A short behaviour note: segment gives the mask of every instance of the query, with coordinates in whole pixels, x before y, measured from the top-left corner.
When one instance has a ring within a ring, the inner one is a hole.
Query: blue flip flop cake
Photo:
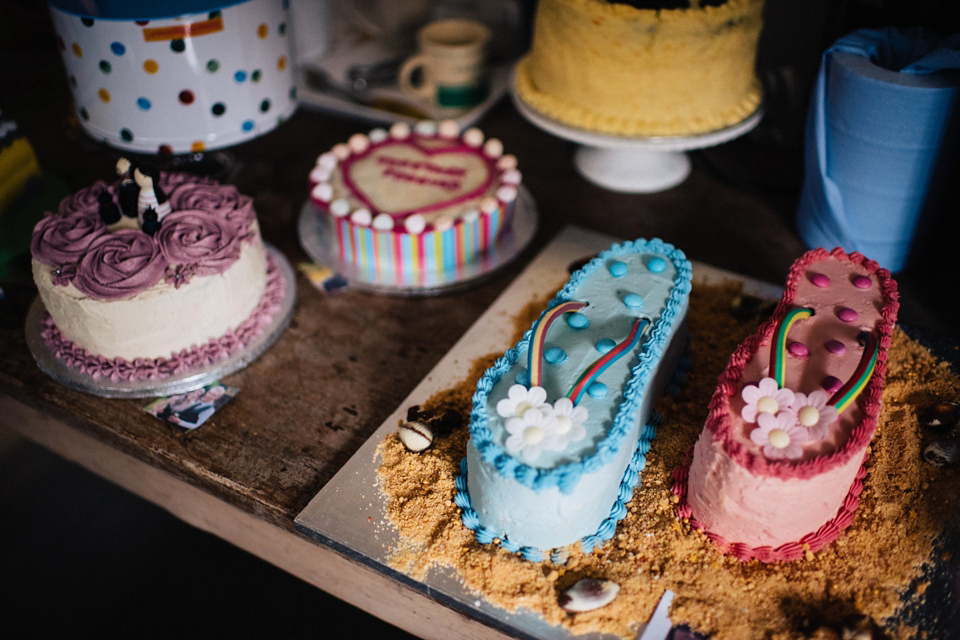
[[[670,382],[686,347],[686,315],[692,274],[690,264],[681,251],[658,239],[640,239],[610,247],[574,274],[522,339],[502,356],[478,381],[469,424],[470,436],[457,485],[456,504],[462,509],[462,520],[481,543],[496,543],[534,562],[558,554],[578,540],[586,553],[613,535],[617,523],[624,515],[656,429],[649,421],[654,401]]]

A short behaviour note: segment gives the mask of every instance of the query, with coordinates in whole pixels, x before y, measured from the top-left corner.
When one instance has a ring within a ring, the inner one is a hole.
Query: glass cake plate
[[[64,363],[54,356],[42,338],[42,325],[47,312],[40,298],[36,298],[29,309],[26,321],[26,342],[35,360],[42,371],[58,382],[69,388],[108,398],[140,398],[166,396],[182,393],[199,388],[246,367],[263,353],[277,340],[292,318],[296,293],[295,275],[289,261],[274,246],[264,243],[268,254],[274,261],[284,278],[284,294],[280,309],[274,315],[268,327],[240,351],[211,365],[161,379],[134,381],[115,381],[108,378],[96,378]]]
[[[538,111],[523,100],[517,92],[513,75],[509,87],[511,96],[519,112],[535,125],[552,134],[579,144],[574,159],[575,166],[582,176],[597,185],[617,192],[644,193],[659,192],[673,187],[684,181],[691,171],[690,161],[685,152],[718,145],[744,135],[758,125],[764,114],[762,106],[739,122],[718,130],[696,135],[649,137],[603,134],[568,125]]]
[[[454,272],[429,270],[419,278],[408,280],[397,275],[393,269],[379,271],[361,269],[339,257],[328,227],[322,223],[316,207],[308,200],[303,206],[298,225],[298,232],[301,245],[311,259],[328,267],[344,277],[353,287],[378,293],[408,296],[444,294],[467,287],[512,261],[531,241],[537,229],[538,220],[535,202],[525,187],[521,185],[510,228],[506,229],[497,243],[472,263],[458,267]]]

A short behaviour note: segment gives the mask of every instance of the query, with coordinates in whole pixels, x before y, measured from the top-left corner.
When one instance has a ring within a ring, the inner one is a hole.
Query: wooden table
[[[317,292],[301,275],[297,279],[297,306],[290,327],[262,358],[226,380],[242,392],[195,433],[176,433],[142,411],[145,400],[107,400],[63,388],[38,370],[24,340],[23,319],[34,294],[27,269],[1,283],[8,295],[0,309],[0,423],[165,508],[188,523],[219,536],[337,596],[415,634],[443,638],[500,637],[499,633],[296,533],[294,518],[395,408],[532,257],[563,225],[574,224],[624,238],[659,237],[682,248],[691,259],[777,284],[805,248],[792,227],[800,180],[800,148],[764,146],[764,124],[750,137],[693,155],[693,173],[680,187],[649,195],[612,193],[589,184],[572,168],[573,145],[535,128],[504,99],[480,124],[488,136],[500,138],[508,151],[518,157],[525,183],[540,209],[540,228],[530,248],[515,262],[470,290],[437,297],[411,298],[378,296],[352,290],[330,297]],[[75,120],[54,37],[41,12],[14,13],[24,32],[6,45],[0,65],[4,115],[16,120],[35,148],[43,170],[74,190],[110,175],[114,157],[84,136]],[[296,237],[296,221],[307,194],[306,177],[318,154],[370,126],[302,108],[275,131],[230,150],[237,162],[230,180],[254,199],[265,238],[295,263],[307,259]],[[902,321],[940,333],[955,333],[958,324],[947,312],[956,291],[957,274],[946,271],[948,239],[941,233],[924,248],[922,266],[901,275]]]

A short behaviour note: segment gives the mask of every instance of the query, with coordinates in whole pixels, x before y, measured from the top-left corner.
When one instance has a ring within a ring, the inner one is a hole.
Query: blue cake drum
[[[465,525],[474,531],[480,543],[497,543],[534,561],[579,541],[586,553],[612,536],[637,483],[656,428],[648,423],[654,401],[666,389],[687,345],[685,321],[692,275],[690,264],[681,251],[657,239],[638,240],[612,246],[574,274],[523,338],[491,367],[478,382],[470,420],[470,437],[455,496]]]

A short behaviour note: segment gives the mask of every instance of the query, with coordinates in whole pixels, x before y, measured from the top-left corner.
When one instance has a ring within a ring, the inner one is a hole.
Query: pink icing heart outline
[[[394,219],[402,218],[415,213],[420,213],[438,210],[464,202],[477,197],[484,193],[494,181],[496,174],[495,163],[481,153],[481,149],[461,144],[450,147],[440,147],[433,149],[423,147],[414,140],[406,139],[402,140],[390,139],[377,145],[373,145],[362,153],[350,156],[342,161],[341,166],[342,178],[345,186],[353,197],[358,199],[375,215],[381,211],[369,198],[350,176],[350,169],[354,163],[389,145],[404,145],[415,148],[419,152],[428,157],[443,154],[470,154],[480,157],[487,169],[487,179],[477,187],[466,193],[422,207],[392,213],[386,212]]]

